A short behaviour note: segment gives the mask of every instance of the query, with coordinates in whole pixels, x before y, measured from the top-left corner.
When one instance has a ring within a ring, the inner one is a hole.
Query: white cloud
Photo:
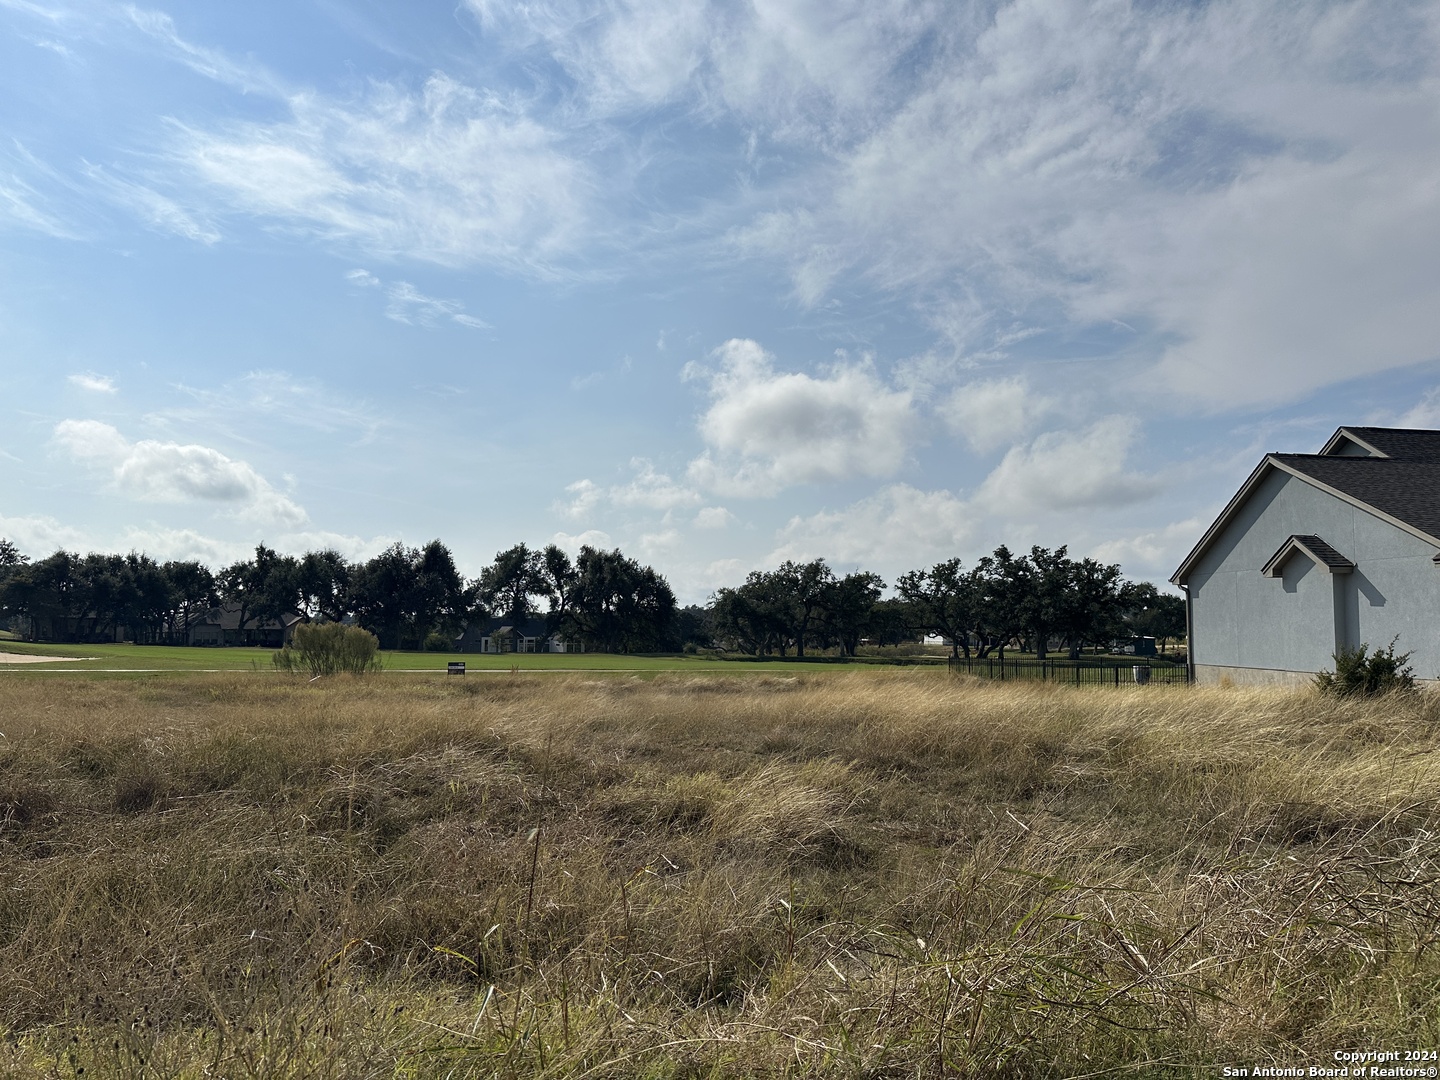
[[[1117,507],[1149,498],[1159,489],[1158,479],[1129,471],[1126,461],[1140,431],[1133,417],[1109,416],[1081,431],[1046,432],[1027,445],[1012,448],[976,492],[975,503],[990,513],[1011,517],[1095,507]]]
[[[987,452],[1024,437],[1056,406],[1054,400],[1036,391],[1024,376],[977,381],[955,388],[937,408],[952,433],[964,437],[977,452]]]
[[[244,92],[275,94],[281,92],[281,82],[257,64],[234,61],[219,50],[196,45],[184,39],[177,31],[172,18],[164,12],[149,10],[126,4],[120,10],[134,27],[160,44],[175,58],[200,75],[228,84]]]
[[[0,514],[0,537],[10,539],[21,552],[33,560],[46,557],[58,549],[75,551],[84,548],[87,542],[85,535],[82,531],[62,523],[51,516],[40,515],[15,516],[9,517]]]
[[[12,151],[0,159],[0,164],[9,165],[12,171],[0,171],[0,225],[8,222],[59,239],[76,239],[78,234],[48,206],[52,199],[43,194],[30,180],[22,178],[18,170],[23,170],[35,182],[45,182],[53,188],[59,179],[53,169],[39,160],[17,141]]]
[[[1167,578],[1198,541],[1213,520],[1213,516],[1196,516],[1132,536],[1115,538],[1095,545],[1090,554],[1101,562],[1121,564],[1129,575],[1152,575]]]
[[[588,546],[598,549],[607,549],[612,543],[610,535],[602,531],[592,529],[576,534],[570,534],[563,532],[556,532],[549,542],[572,554],[577,553],[582,546]]]
[[[1429,429],[1440,428],[1440,387],[1435,387],[1426,392],[1412,407],[1394,419],[1390,424],[1397,427]]]
[[[683,539],[679,531],[674,529],[664,529],[658,532],[642,534],[639,539],[638,546],[641,558],[650,561],[672,554],[677,550]]]
[[[759,214],[734,236],[743,250],[774,253],[788,263],[797,296],[815,304],[838,278],[862,276],[889,289],[923,293],[935,325],[965,351],[1014,311],[1045,309],[1069,325],[1137,325],[1165,383],[1215,406],[1294,400],[1320,385],[1435,358],[1440,350],[1440,265],[1430,256],[1440,243],[1440,115],[1432,108],[1440,25],[1434,5],[1367,0],[1306,6],[1259,0],[1221,0],[1203,5],[1016,0],[959,17],[943,8],[930,65],[914,73],[909,92],[869,125],[843,126],[832,167],[807,175],[808,195]],[[981,312],[952,326],[947,317],[958,301]]]
[[[111,202],[133,214],[155,231],[166,233],[207,245],[214,245],[222,239],[222,235],[210,221],[183,206],[180,202],[144,184],[114,176],[97,166],[87,164],[85,171],[96,187],[100,189]]]
[[[622,507],[637,507],[655,510],[668,510],[698,505],[702,500],[700,494],[694,490],[676,482],[669,476],[656,470],[652,462],[643,458],[634,458],[630,464],[636,475],[629,483],[609,488],[607,494],[611,502]]]
[[[196,560],[211,568],[218,568],[253,555],[254,545],[241,541],[208,536],[195,530],[150,526],[126,528],[118,548],[142,552],[159,562]]]
[[[131,443],[113,426],[92,420],[64,420],[55,427],[54,440],[57,446],[79,463],[108,473],[115,490],[143,502],[180,503],[197,501],[227,504],[239,516],[297,528],[308,520],[303,508],[273,488],[250,464],[230,458],[215,449],[199,445],[147,440]]]
[[[771,564],[787,559],[825,558],[840,564],[857,564],[867,568],[884,568],[887,572],[954,556],[974,534],[977,516],[968,501],[946,490],[924,491],[902,483],[888,486],[845,508],[791,519],[778,533],[779,544],[766,561]]]
[[[98,393],[112,394],[117,392],[117,388],[114,382],[110,377],[96,374],[92,372],[70,374],[66,379],[69,383],[83,390]]]
[[[457,301],[433,298],[421,293],[411,283],[400,281],[391,285],[388,290],[387,318],[403,323],[432,327],[442,320],[447,320],[472,329],[490,329],[490,324],[463,312],[463,304]]]
[[[603,505],[629,509],[669,511],[698,505],[703,499],[698,492],[675,481],[667,474],[659,472],[650,460],[636,457],[630,461],[633,478],[627,483],[603,487],[588,479],[579,480],[565,487],[570,501],[556,506],[560,513],[575,519],[585,519]]]
[[[357,268],[346,272],[344,277],[354,285],[364,288],[383,288],[387,297],[386,317],[396,322],[432,328],[445,320],[473,329],[491,329],[490,323],[465,313],[462,302],[428,296],[407,281],[395,281],[386,287],[378,276],[363,268]]]
[[[868,365],[840,363],[822,377],[775,370],[772,356],[753,340],[732,339],[714,351],[715,369],[690,368],[688,375],[708,379],[711,403],[699,422],[699,431],[709,448],[689,465],[690,482],[723,495],[764,497],[796,484],[892,475],[903,465],[915,428],[911,392],[887,388]]]
[[[707,116],[734,112],[751,128],[790,139],[833,137],[841,120],[862,123],[891,105],[899,90],[892,78],[924,37],[957,18],[951,6],[929,0],[836,0],[828,3],[760,3],[740,5],[713,0],[587,0],[567,5],[505,3],[500,0],[466,0],[466,5],[480,17],[487,36],[504,35],[522,49],[540,41],[578,86],[581,103],[593,115],[610,116],[677,102]]]
[[[694,526],[699,529],[723,529],[734,519],[734,515],[724,507],[718,506],[700,508],[694,519]]]
[[[563,149],[558,135],[499,97],[435,73],[417,93],[393,84],[377,84],[363,100],[342,102],[315,92],[286,92],[281,96],[290,116],[279,122],[237,124],[221,131],[182,127],[174,151],[177,161],[232,210],[282,222],[384,256],[406,256],[448,265],[495,264],[530,273],[549,273],[553,262],[571,250],[584,226],[590,181],[583,166]]]
[[[588,517],[602,501],[605,491],[588,479],[582,479],[569,484],[565,489],[570,497],[569,503],[557,504],[556,510],[566,516],[579,520]]]

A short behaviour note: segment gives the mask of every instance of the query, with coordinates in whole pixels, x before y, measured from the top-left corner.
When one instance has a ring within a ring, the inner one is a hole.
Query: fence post
[[[1113,665],[1114,683],[1117,688],[1120,684],[1120,669],[1119,665]]]

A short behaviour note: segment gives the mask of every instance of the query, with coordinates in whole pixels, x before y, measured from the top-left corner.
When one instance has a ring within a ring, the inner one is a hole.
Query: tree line
[[[546,632],[605,653],[713,648],[759,656],[802,657],[823,649],[854,657],[861,643],[896,644],[934,633],[948,640],[954,654],[985,656],[1008,648],[1033,649],[1041,658],[1055,641],[1076,655],[1083,646],[1143,635],[1172,639],[1185,633],[1183,603],[1148,584],[1126,581],[1116,565],[1069,557],[1066,547],[1017,555],[1002,546],[966,570],[958,558],[902,574],[888,599],[881,576],[864,570],[837,576],[824,560],[785,563],[773,570],[752,572],[740,586],[718,589],[706,605],[681,608],[664,576],[620,552],[583,546],[575,558],[553,544],[539,549],[520,544],[499,553],[477,578],[466,580],[439,539],[414,549],[397,543],[369,560],[352,562],[332,549],[285,556],[261,543],[252,556],[214,571],[195,560],[159,562],[141,553],[80,555],[62,550],[32,563],[7,540],[0,539],[0,617],[33,638],[181,643],[192,620],[224,604],[242,627],[296,617],[307,622],[353,622],[373,632],[386,649],[450,649],[466,627],[492,620],[519,627],[543,620]]]
[[[1151,583],[1126,581],[1117,565],[1069,557],[1067,548],[1033,547],[1028,555],[1016,555],[1003,545],[966,570],[958,557],[900,575],[891,598],[880,598],[886,583],[876,574],[860,570],[838,578],[822,559],[804,563],[786,562],[774,571],[753,571],[740,587],[718,589],[707,612],[712,636],[732,649],[754,655],[805,656],[808,649],[836,648],[842,656],[854,656],[861,640],[893,645],[928,633],[948,641],[953,655],[1002,656],[1007,646],[1032,651],[1043,660],[1052,642],[1059,642],[1074,658],[1085,645],[1107,645],[1137,636],[1152,636],[1163,642],[1185,635],[1184,601],[1160,592]]]

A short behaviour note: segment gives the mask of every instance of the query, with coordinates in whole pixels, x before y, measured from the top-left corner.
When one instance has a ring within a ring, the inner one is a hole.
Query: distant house
[[[557,633],[551,633],[544,618],[517,620],[492,618],[468,626],[456,640],[456,650],[463,652],[498,653],[563,653],[584,651],[579,642],[565,639]]]
[[[1342,426],[1316,454],[1269,454],[1264,458],[1170,579],[1186,593],[1190,659],[1197,682],[1298,683],[1333,665],[1336,652],[1365,644],[1381,649],[1395,639],[1398,652],[1409,652],[1417,678],[1440,678],[1440,431]]]
[[[195,646],[255,646],[269,648],[280,648],[291,641],[296,626],[305,620],[297,613],[287,613],[281,620],[247,618],[242,628],[239,605],[225,604],[195,613],[183,627],[185,644]]]

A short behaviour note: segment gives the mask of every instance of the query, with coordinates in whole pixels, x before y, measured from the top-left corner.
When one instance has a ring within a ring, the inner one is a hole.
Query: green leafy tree
[[[167,561],[161,568],[170,586],[170,606],[167,616],[167,632],[171,643],[184,640],[184,631],[194,618],[214,607],[218,600],[217,584],[213,573],[198,561]]]
[[[536,613],[536,600],[548,595],[550,587],[544,553],[532,550],[523,543],[496,554],[493,563],[483,571],[480,578],[479,597],[486,607],[498,617],[517,627]]]
[[[349,614],[349,591],[352,574],[352,566],[340,553],[332,549],[325,549],[317,552],[307,552],[299,561],[297,585],[298,605],[296,610],[308,621],[320,620],[339,623]]]
[[[574,599],[568,618],[579,635],[603,652],[649,651],[662,648],[669,635],[676,608],[675,598],[666,580],[651,568],[626,557],[619,550],[601,551],[588,546],[583,547],[576,562],[577,582]]]
[[[841,656],[856,657],[861,638],[868,635],[875,626],[875,608],[885,587],[884,580],[872,572],[856,571],[830,583],[824,596],[822,622],[826,631],[839,647]]]
[[[906,621],[917,630],[937,634],[950,641],[953,656],[970,656],[969,636],[980,622],[978,617],[983,588],[977,576],[963,571],[961,559],[953,558],[934,565],[928,570],[915,570],[902,575],[896,584],[897,597],[907,605]]]

